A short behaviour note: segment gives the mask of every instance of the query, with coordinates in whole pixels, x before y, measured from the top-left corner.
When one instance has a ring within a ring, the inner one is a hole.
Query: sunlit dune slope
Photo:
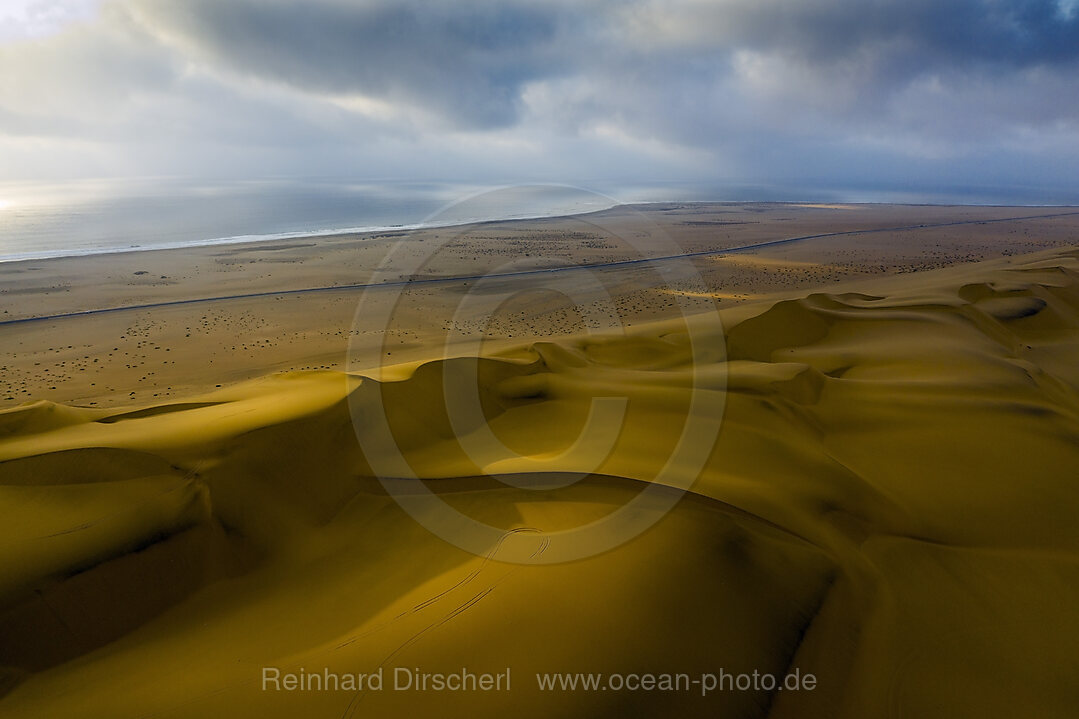
[[[1056,252],[880,282],[879,286],[745,307],[724,316],[725,334],[709,323],[658,324],[631,336],[539,343],[494,357],[445,359],[372,379],[331,372],[277,375],[179,403],[94,411],[37,402],[0,413],[0,664],[3,668],[0,713],[12,717],[580,716],[843,717],[1071,716],[1079,702],[1079,486],[1079,252]],[[798,692],[540,692],[536,672],[714,672],[813,672],[817,688]],[[512,692],[261,692],[263,666],[352,674],[416,666],[427,672],[512,670]],[[446,542],[405,512],[393,496],[422,481],[444,505],[502,532],[477,555]],[[551,562],[567,545],[545,535],[596,522],[592,542],[616,548],[572,562]],[[641,496],[635,515],[652,526],[619,545],[625,526],[601,521]],[[709,431],[681,438],[689,415],[719,435],[696,456]],[[372,476],[401,459],[413,475],[381,483]]]

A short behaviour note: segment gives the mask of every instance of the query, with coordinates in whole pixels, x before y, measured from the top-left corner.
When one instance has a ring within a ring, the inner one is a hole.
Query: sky
[[[105,177],[235,178],[345,176],[376,180],[507,182],[712,182],[816,184],[854,188],[1018,187],[1059,194],[1079,190],[1079,0],[366,0],[0,0],[0,181],[21,181]]]

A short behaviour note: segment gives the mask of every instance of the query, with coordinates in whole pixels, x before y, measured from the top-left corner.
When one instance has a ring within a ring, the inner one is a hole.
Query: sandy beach
[[[424,230],[0,264],[0,509],[0,714],[12,717],[700,716],[798,718],[1071,716],[1079,690],[1074,654],[1079,635],[1079,494],[1079,208],[707,203],[624,206],[589,215]],[[544,691],[536,675],[553,672],[712,675],[730,673],[813,674],[812,690],[681,691]],[[266,691],[263,670],[392,676],[397,667],[447,674],[463,670],[512,673],[513,691],[444,692],[403,690]],[[485,530],[457,544],[438,530],[447,507]],[[621,397],[616,421],[593,423],[598,402]],[[618,331],[595,331],[592,312],[613,309]],[[639,530],[610,519],[632,502]],[[380,322],[378,292],[392,297],[391,323]]]

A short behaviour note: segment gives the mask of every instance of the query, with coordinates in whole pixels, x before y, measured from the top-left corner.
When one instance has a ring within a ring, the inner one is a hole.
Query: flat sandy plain
[[[1069,717],[1079,703],[1079,490],[1079,209],[689,204],[622,207],[585,216],[394,233],[2,264],[0,459],[0,660],[4,717],[378,716]],[[262,667],[355,674],[406,667],[432,672],[513,672],[512,692],[262,692]],[[536,672],[785,673],[796,669],[817,679],[811,691],[539,691]],[[390,495],[418,486],[496,532],[474,553],[438,538]],[[597,398],[625,397],[616,433],[574,445]],[[550,534],[607,518],[632,500],[649,528],[637,534],[610,520],[580,543]],[[377,482],[400,459],[420,481]],[[456,386],[479,389],[475,406],[453,407]],[[681,441],[687,422],[714,429]],[[684,494],[658,487],[693,482]],[[565,563],[577,551],[609,549]],[[513,452],[490,451],[492,436]]]
[[[939,268],[1068,245],[1079,237],[1077,208],[891,206],[887,205],[688,204],[625,206],[583,216],[358,236],[291,240],[0,264],[0,407],[41,400],[98,407],[176,398],[284,370],[348,369],[350,340],[387,344],[392,357],[406,360],[427,359],[443,350],[450,327],[455,339],[528,340],[570,335],[587,329],[580,308],[597,299],[617,310],[619,326],[675,317],[704,308],[698,303],[680,305],[673,293],[686,288],[661,273],[695,271],[690,292],[705,288],[720,308],[868,279]],[[633,264],[552,277],[544,273],[505,278],[505,288],[523,295],[496,313],[459,311],[468,282],[437,279],[554,267],[636,260],[674,253],[705,253],[689,261]],[[355,317],[363,290],[347,287],[408,279],[437,280],[412,285],[397,299],[398,287],[389,287],[397,304],[390,327]],[[159,305],[146,309],[25,322],[14,320],[139,305]],[[575,294],[576,303],[554,295],[550,288]],[[787,243],[789,239],[823,234],[832,235]]]

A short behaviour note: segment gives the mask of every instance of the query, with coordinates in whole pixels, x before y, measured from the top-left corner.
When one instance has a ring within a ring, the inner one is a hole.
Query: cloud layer
[[[392,0],[105,0],[97,14],[49,35],[19,31],[19,18],[9,18],[0,46],[0,167],[7,178],[105,174],[348,174],[378,177],[487,180],[772,180],[891,186],[1006,184],[1069,188],[1079,176],[1079,13],[1071,0],[659,0],[463,0],[450,3]],[[85,17],[87,0],[42,4],[53,16]]]

